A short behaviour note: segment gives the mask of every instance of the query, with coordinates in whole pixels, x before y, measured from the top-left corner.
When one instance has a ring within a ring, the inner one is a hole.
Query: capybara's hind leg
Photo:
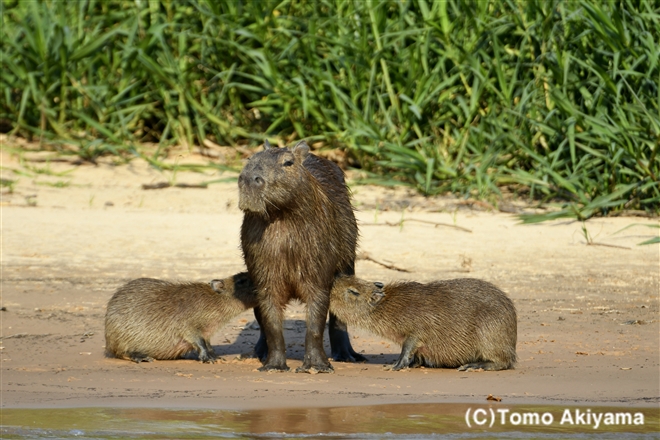
[[[418,353],[415,353],[410,363],[409,368],[418,368],[426,365],[423,357]]]
[[[127,357],[132,361],[137,363],[146,362],[153,362],[154,358],[144,354],[135,352],[127,353]]]
[[[336,317],[333,313],[330,313],[328,325],[332,359],[339,362],[367,362],[367,358],[353,350],[347,330],[347,325]]]
[[[254,312],[255,318],[260,328],[260,334],[257,342],[254,349],[255,356],[264,364],[268,355],[268,348],[264,328],[263,329],[261,310],[258,306],[254,308]]]
[[[481,369],[485,371],[495,371],[507,369],[510,367],[507,364],[498,362],[477,362],[473,363],[470,363],[460,366],[457,371],[475,371]]]

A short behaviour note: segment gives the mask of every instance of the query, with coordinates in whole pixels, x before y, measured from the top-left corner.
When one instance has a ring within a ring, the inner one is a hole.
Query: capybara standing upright
[[[173,283],[156,279],[142,278],[134,280],[119,288],[108,303],[105,324],[106,350],[108,355],[137,362],[179,358],[189,352],[196,351],[201,362],[215,362],[216,356],[210,342],[211,336],[229,320],[247,309],[256,305],[256,291],[247,273],[240,273],[223,280],[213,280],[210,284],[202,283]]]
[[[412,282],[397,282],[385,285],[366,281],[353,277],[339,277],[335,282],[331,293],[330,310],[349,325],[359,327],[402,345],[401,355],[393,366],[393,370],[417,366],[458,368],[462,370],[499,370],[512,368],[516,361],[517,319],[514,305],[507,295],[491,283],[476,279],[458,279],[432,282],[427,284]]]
[[[256,351],[264,363],[262,370],[288,370],[282,326],[284,308],[291,299],[298,299],[307,304],[305,351],[303,365],[296,371],[307,372],[312,368],[320,372],[333,371],[323,348],[323,335],[328,309],[330,290],[335,276],[339,274],[354,275],[355,252],[358,234],[357,225],[342,171],[334,163],[309,153],[309,146],[302,140],[292,148],[273,148],[266,141],[264,150],[252,156],[239,176],[239,208],[245,212],[241,230],[241,244],[246,265],[258,292],[259,307],[255,309],[255,314],[260,322],[267,344],[261,338]],[[333,359],[338,360],[366,360],[352,349],[344,323],[331,316],[329,330]]]

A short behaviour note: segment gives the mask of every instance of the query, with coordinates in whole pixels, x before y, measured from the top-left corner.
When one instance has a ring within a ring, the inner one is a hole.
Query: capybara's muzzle
[[[242,173],[239,176],[238,182],[239,190],[239,209],[244,211],[263,212],[265,208],[261,195],[266,185],[265,179],[259,173],[252,170],[244,169]]]
[[[265,180],[259,175],[255,173],[241,173],[239,176],[239,188],[246,187],[244,186],[252,187],[256,189],[260,189],[265,185]]]

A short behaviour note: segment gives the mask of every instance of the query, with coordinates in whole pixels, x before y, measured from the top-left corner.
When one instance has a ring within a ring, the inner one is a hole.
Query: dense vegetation
[[[161,155],[173,144],[195,145],[207,138],[221,144],[260,144],[265,137],[290,142],[301,137],[348,151],[377,182],[410,184],[427,195],[448,191],[465,196],[496,199],[504,187],[541,201],[564,200],[566,208],[554,214],[583,218],[622,209],[660,210],[660,66],[660,3],[656,0],[579,1],[535,0],[446,1],[278,0],[134,0],[28,1],[2,0],[0,99],[0,129],[24,136],[42,139],[90,160],[101,154],[133,155],[141,142],[159,142]]]

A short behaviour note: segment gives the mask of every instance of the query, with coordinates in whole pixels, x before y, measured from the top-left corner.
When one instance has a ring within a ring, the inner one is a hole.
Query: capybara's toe
[[[286,372],[290,371],[290,369],[286,364],[282,365],[274,365],[266,364],[258,369],[258,371],[265,372]]]

